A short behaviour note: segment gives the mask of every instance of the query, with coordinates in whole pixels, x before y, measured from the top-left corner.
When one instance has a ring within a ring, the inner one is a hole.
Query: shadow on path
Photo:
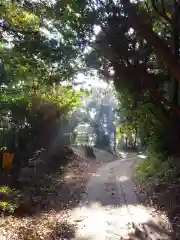
[[[72,220],[77,223],[75,239],[81,239],[85,236],[88,239],[96,240],[101,239],[129,239],[133,240],[138,239],[143,240],[147,239],[152,240],[167,240],[174,239],[171,226],[167,219],[161,211],[158,215],[154,213],[154,209],[145,207],[146,206],[141,205],[134,191],[135,186],[132,181],[132,159],[122,159],[117,161],[109,163],[100,168],[99,169],[94,176],[92,176],[87,186],[87,191],[84,195],[80,206],[74,209],[72,215]]]

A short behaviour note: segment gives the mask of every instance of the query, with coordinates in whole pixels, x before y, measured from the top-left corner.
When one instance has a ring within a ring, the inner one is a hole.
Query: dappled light
[[[138,155],[138,157],[142,159],[143,159],[147,158],[147,156],[142,154]]]
[[[166,213],[149,206],[143,206],[139,201],[135,195],[131,178],[131,167],[133,162],[132,155],[128,158],[113,162],[99,168],[96,174],[91,177],[87,185],[86,191],[77,207],[73,208],[70,215],[70,224],[74,224],[74,229],[75,239],[107,239],[105,238],[116,239],[133,240],[137,239],[144,240],[149,239],[153,240],[166,239],[171,239],[173,232],[171,224],[168,219]]]
[[[132,237],[145,240],[149,233],[153,234],[152,239],[169,239],[169,235],[171,235],[171,226],[169,226],[169,232],[164,229],[163,222],[163,218],[156,219],[153,217],[151,215],[154,210],[155,209],[147,208],[141,205],[122,205],[116,206],[110,205],[106,206],[102,206],[100,202],[90,202],[85,205],[74,209],[72,213],[72,223],[78,222],[75,230],[75,234],[76,238],[83,237],[91,239],[105,239],[108,237],[114,239],[133,239]],[[140,238],[140,233],[137,233],[137,229],[140,231],[143,238]],[[149,235],[149,239],[151,239],[151,235]]]
[[[0,228],[0,232],[6,222],[8,222],[8,228],[6,231],[8,235],[16,236],[17,239],[24,239],[28,232],[29,235],[29,239],[35,239],[35,235],[44,239],[55,239],[59,237],[68,239],[75,236],[74,224],[68,223],[70,211],[76,207],[77,207],[81,200],[81,196],[85,190],[85,184],[94,172],[97,167],[95,163],[89,163],[76,155],[70,150],[66,150],[65,156],[61,150],[60,155],[56,154],[56,164],[51,169],[47,163],[55,160],[49,156],[44,162],[40,162],[41,166],[39,168],[36,164],[36,172],[32,171],[28,168],[20,177],[21,187],[17,192],[17,190],[6,185],[0,187],[2,194],[0,192],[1,202],[0,206],[4,211],[4,215],[1,216],[1,221],[2,225]],[[62,167],[61,159],[68,157],[68,162]],[[42,159],[47,153],[41,156]],[[15,204],[14,210],[13,208],[12,204]]]
[[[128,180],[127,176],[120,176],[117,180],[121,182],[126,181]]]
[[[0,239],[25,240],[133,240],[171,240],[180,239],[180,112],[180,2],[176,0],[172,1],[142,0],[31,0],[0,0],[0,7],[0,177]]]
[[[119,151],[119,154],[123,157],[121,158],[126,158],[127,154],[126,152]]]

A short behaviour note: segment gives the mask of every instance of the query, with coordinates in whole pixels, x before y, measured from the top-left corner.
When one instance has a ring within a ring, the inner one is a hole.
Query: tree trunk
[[[173,40],[172,46],[173,52],[178,62],[179,58],[179,32],[178,34],[179,26],[179,17],[178,10],[179,8],[176,0],[174,0],[174,11],[172,24]],[[174,105],[177,106],[178,106],[179,92],[179,83],[174,77],[173,82],[173,89],[172,100]]]
[[[177,60],[176,58],[171,52],[169,48],[163,40],[153,32],[152,28],[146,23],[144,21],[138,14],[138,10],[135,5],[136,4],[131,3],[130,0],[122,0],[122,1],[124,8],[128,15],[128,19],[133,28],[136,30],[138,34],[146,40],[149,45],[154,47],[156,51],[156,55],[161,58],[164,63],[169,70],[172,76],[180,82],[180,65]]]
[[[134,148],[136,148],[137,138],[137,131],[138,133],[137,128],[136,126],[135,130],[135,134],[134,141],[133,146],[134,144]]]
[[[125,140],[125,147],[127,150],[128,144],[128,137],[126,135]]]

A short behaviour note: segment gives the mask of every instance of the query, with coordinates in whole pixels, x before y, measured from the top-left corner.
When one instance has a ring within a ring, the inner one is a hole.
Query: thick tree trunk
[[[138,34],[146,40],[149,45],[154,47],[156,51],[156,55],[161,58],[171,74],[171,76],[178,80],[180,83],[180,65],[177,60],[175,56],[171,52],[169,48],[163,40],[153,32],[152,28],[146,23],[144,21],[138,14],[137,8],[136,8],[135,4],[131,3],[130,0],[122,0],[123,5],[126,12],[127,12],[129,21],[133,28],[136,30]]]
[[[178,33],[179,27],[179,10],[178,12],[179,7],[176,0],[174,0],[174,9],[172,25],[173,39],[172,47],[173,51],[173,52],[178,62],[179,58],[179,31]],[[172,100],[174,105],[177,106],[178,106],[179,94],[179,83],[174,77],[173,82],[173,87]]]
[[[128,144],[128,137],[126,135],[125,140],[125,147],[127,150]]]
[[[134,144],[133,142],[134,148],[138,147],[136,146],[137,142],[137,136],[138,130],[136,126],[135,131]]]

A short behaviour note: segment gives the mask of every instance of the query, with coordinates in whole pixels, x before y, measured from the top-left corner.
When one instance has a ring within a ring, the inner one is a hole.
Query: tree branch
[[[0,28],[4,31],[13,32],[15,34],[32,35],[34,35],[38,34],[39,31],[38,30],[36,31],[29,31],[17,29],[14,29],[8,26],[4,25],[2,26],[0,26]]]
[[[146,85],[147,89],[149,89],[157,99],[159,99],[161,103],[165,104],[166,106],[170,108],[170,110],[174,112],[179,116],[180,116],[180,109],[177,108],[159,92],[152,84],[152,79],[150,74],[146,72],[146,70],[140,65],[133,66],[132,64],[125,63],[124,61],[118,53],[114,51],[112,47],[107,43],[112,43],[110,42],[109,41],[109,36],[105,28],[101,25],[102,30],[107,37],[108,41],[108,42],[105,42],[105,49],[103,49],[103,53],[104,57],[108,59],[112,64],[116,72],[116,70],[124,78],[128,78],[134,75],[136,80],[137,78],[140,82],[141,80],[140,84]],[[142,24],[141,23],[139,20],[138,16],[136,16],[136,12],[133,11],[132,17],[135,15],[134,22],[136,19],[138,23],[137,25],[136,23],[138,31],[141,26],[146,28],[146,24]],[[156,38],[158,38],[158,42],[162,44],[160,39],[156,36],[153,30],[150,34],[151,39],[153,36],[153,43]],[[169,51],[168,47],[164,44],[163,46],[170,56],[173,57]],[[94,45],[95,50],[99,51],[101,50],[97,49]],[[123,4],[127,3],[128,0],[124,0],[126,3]],[[180,70],[178,67],[179,75],[180,73],[179,69]],[[133,20],[131,16],[130,20]],[[143,34],[145,30],[143,28]],[[180,74],[179,76],[179,82],[180,80]],[[148,37],[150,36],[147,33]],[[103,45],[101,42],[101,46]],[[178,66],[179,68],[179,64],[177,64]],[[174,62],[174,57],[173,60]]]
[[[171,52],[169,48],[163,40],[157,35],[153,31],[151,27],[147,24],[141,18],[137,13],[137,10],[135,5],[128,0],[122,0],[122,1],[124,8],[128,15],[128,19],[133,28],[137,31],[138,34],[146,40],[149,45],[154,47],[156,51],[156,55],[160,57],[169,70],[172,76],[180,82],[180,65],[177,60],[176,58]]]
[[[128,78],[129,74],[136,77],[133,79],[138,79],[138,81],[142,81],[139,83],[143,85],[148,89],[149,89],[158,100],[165,105],[170,108],[170,112],[171,111],[177,114],[176,115],[180,116],[180,109],[176,107],[167,99],[152,85],[152,79],[150,74],[145,71],[146,70],[139,65],[138,67],[137,65],[133,67],[126,67],[123,63],[119,64],[120,63],[116,64],[118,69],[118,73],[120,73],[123,78]]]
[[[168,22],[171,24],[172,24],[172,19],[168,17],[165,11],[165,9],[164,0],[161,0],[161,3],[163,11],[161,12],[156,5],[155,1],[157,0],[151,0],[151,3],[153,8],[158,15],[163,18]]]

